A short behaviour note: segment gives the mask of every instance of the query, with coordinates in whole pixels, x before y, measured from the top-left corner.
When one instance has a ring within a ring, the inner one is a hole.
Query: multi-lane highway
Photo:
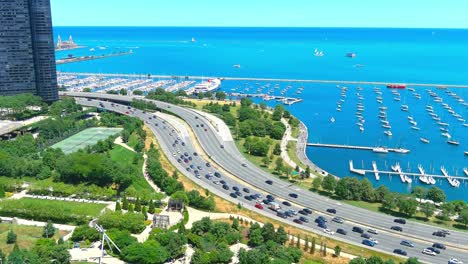
[[[373,227],[381,234],[373,235],[380,243],[374,248],[390,252],[397,248],[406,250],[409,256],[415,256],[427,262],[434,263],[447,263],[448,258],[455,257],[461,260],[467,252],[466,233],[454,232],[446,238],[436,238],[431,235],[437,228],[412,222],[402,225],[404,232],[400,233],[389,229],[396,224],[391,217],[336,202],[290,185],[264,172],[248,162],[237,149],[233,141],[226,142],[222,139],[208,120],[193,110],[161,102],[154,102],[161,108],[174,113],[186,121],[191,127],[203,149],[218,165],[245,183],[241,184],[238,180],[233,181],[228,177],[223,177],[230,189],[224,190],[221,184],[217,185],[213,183],[216,179],[209,180],[205,178],[205,174],[201,172],[201,179],[196,178],[197,181],[203,181],[222,192],[224,197],[233,192],[232,188],[235,184],[242,191],[244,184],[249,190],[253,186],[262,192],[263,196],[271,194],[281,201],[287,200],[291,203],[293,208],[297,211],[304,207],[314,209],[312,216],[306,216],[311,223],[300,225],[291,222],[298,217],[280,220],[308,229],[312,228],[317,232],[323,232],[313,221],[318,214],[324,215],[328,220],[327,227],[335,231],[338,226],[348,231],[347,237],[335,233],[334,238],[353,243],[359,243],[363,240],[358,233],[351,232],[352,226],[360,226],[365,230]],[[191,165],[203,167],[206,161],[199,160],[199,156],[193,158],[192,164],[178,163],[177,158],[181,154],[176,151],[186,152],[193,155],[194,149],[190,140],[186,139],[185,151],[170,148],[179,148],[180,146],[171,141],[169,133],[174,137],[174,132],[165,133],[148,119],[149,115],[136,110],[131,114],[146,120],[161,142],[165,151],[174,163],[183,170]],[[434,242],[441,242],[450,246],[439,255],[433,257],[420,254],[423,248],[430,246]],[[74,96],[102,98],[107,100],[129,102],[133,98],[100,94],[66,93]],[[331,223],[331,215],[326,213],[327,208],[333,208],[337,210],[337,215],[345,220],[345,224]],[[253,207],[256,201],[248,201],[240,197],[236,199],[250,205],[251,209],[271,215],[271,211],[266,209],[262,210]],[[110,110],[125,113],[118,104],[103,103],[104,107]],[[412,240],[415,245],[414,249],[398,245],[404,239]],[[89,101],[85,99],[79,102],[91,105],[97,101]],[[291,192],[297,194],[297,198],[290,197]],[[190,176],[195,177],[191,168]],[[270,180],[273,184],[268,184],[265,180]],[[229,195],[227,199],[233,199]]]

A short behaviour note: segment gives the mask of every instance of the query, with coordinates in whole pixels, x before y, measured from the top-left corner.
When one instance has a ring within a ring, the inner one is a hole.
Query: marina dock
[[[362,176],[365,176],[366,171],[365,170],[355,169],[353,163],[353,162],[351,159],[349,162],[350,171],[354,173],[358,174]]]
[[[360,175],[363,176],[368,173],[379,173],[379,175],[396,175],[401,176],[399,175],[403,174],[409,177],[421,177],[419,176],[431,177],[435,179],[447,179],[449,178],[454,180],[463,181],[463,182],[468,181],[468,177],[462,176],[454,176],[448,175],[447,171],[442,167],[444,175],[426,174],[415,173],[409,172],[403,172],[400,167],[400,171],[384,171],[376,170],[358,169],[354,167],[353,162],[351,159],[349,162],[349,166],[350,172],[352,172]]]
[[[56,60],[56,65],[65,64],[79,62],[84,61],[95,60],[107,58],[112,57],[128,55],[133,54],[133,51],[128,51],[130,52],[124,52],[114,53],[103,55],[93,55],[89,56],[73,57],[65,58]],[[97,74],[93,74],[94,77]]]
[[[390,83],[397,84],[399,82],[376,82],[364,81],[342,80],[335,80],[301,79],[289,79],[267,78],[234,77],[229,77],[215,76],[211,77],[205,76],[186,76],[164,75],[157,75],[149,74],[154,78],[179,78],[199,80],[212,79],[217,79],[232,81],[253,81],[276,82],[282,82],[305,83],[315,83],[343,85],[350,85],[354,84],[359,85],[374,85],[378,86],[380,85],[385,86]],[[406,86],[423,87],[432,87],[455,88],[468,88],[468,84],[447,84],[425,83],[405,83]],[[98,74],[102,76],[113,77],[124,77],[137,78],[143,76],[140,74]],[[86,76],[93,76],[98,73],[74,73],[70,72],[69,74],[79,75]]]
[[[374,172],[375,177],[378,182],[380,179],[380,177],[377,166],[375,161],[373,161],[372,164]]]
[[[307,146],[317,147],[336,148],[349,149],[362,150],[375,151],[373,150],[377,147],[359,146],[347,145],[331,144],[311,143],[307,143]],[[385,149],[389,152],[393,152],[405,154],[411,152],[407,149],[401,149],[391,148],[387,148]]]
[[[272,100],[276,100],[286,105],[291,105],[302,101],[302,99],[300,98],[291,97],[279,96],[270,95],[261,93],[257,94],[234,93],[229,93],[226,95],[233,97],[237,97],[256,98],[261,98],[266,101]]]

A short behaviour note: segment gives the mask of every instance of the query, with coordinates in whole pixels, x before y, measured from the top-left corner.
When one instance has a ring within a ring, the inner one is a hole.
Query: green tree
[[[51,221],[48,221],[46,225],[44,226],[43,233],[43,237],[48,238],[49,238],[53,237],[56,231],[56,229],[53,225]]]
[[[6,243],[8,244],[12,244],[16,243],[17,237],[16,233],[12,232],[14,231],[10,229],[8,233],[7,232],[7,236]]]
[[[51,258],[56,261],[53,263],[62,264],[70,264],[71,258],[71,256],[66,245],[62,244],[63,245],[56,245],[53,249],[51,253]]]
[[[129,204],[128,208],[128,212],[131,213],[133,213],[135,209],[134,206],[134,204]]]
[[[328,191],[329,192],[333,193],[337,185],[337,181],[334,176],[333,176],[329,174],[325,177],[324,178],[321,185],[323,189]]]
[[[415,200],[411,198],[400,198],[398,204],[399,211],[405,214],[409,217],[411,217],[415,214],[417,210],[418,202]]]
[[[215,96],[217,100],[225,100],[226,98],[226,93],[221,91],[217,91],[219,92],[216,92]]]
[[[249,240],[248,242],[249,246],[254,247],[256,247],[262,245],[264,241],[263,238],[261,229],[256,229],[252,230],[252,228],[249,233]]]
[[[322,183],[322,177],[318,176],[317,176],[313,179],[312,184],[312,186],[314,190],[318,190],[320,187]]]
[[[265,167],[269,167],[270,162],[271,162],[268,156],[264,156],[266,157],[263,157],[261,161],[263,166]]]
[[[247,251],[245,249],[241,248],[239,252],[239,264],[270,264],[271,260],[267,253],[262,251],[258,249],[254,249]]]
[[[420,200],[426,197],[427,193],[427,189],[420,186],[416,186],[412,189],[411,194],[413,195]]]
[[[276,239],[276,235],[274,227],[271,223],[266,223],[262,228],[262,236],[264,241],[266,242],[270,240],[275,241]]]
[[[79,242],[89,240],[87,241],[93,242],[99,240],[100,235],[96,229],[90,227],[86,224],[76,227],[70,239],[75,242]]]
[[[283,171],[284,169],[284,165],[283,161],[281,157],[278,157],[275,162],[275,171],[279,173]]]
[[[141,212],[141,203],[139,197],[137,197],[134,207],[134,211],[137,212]]]
[[[417,258],[413,257],[409,258],[408,258],[405,263],[406,264],[420,264],[419,260]]]
[[[288,237],[285,231],[283,226],[279,226],[276,232],[275,238],[275,242],[281,245],[283,245],[287,242],[288,238]]]
[[[239,230],[239,221],[236,217],[235,219],[234,217],[232,225],[231,224],[231,228],[235,230]]]
[[[437,203],[441,203],[445,202],[446,198],[445,193],[440,188],[436,187],[431,187],[427,193],[426,198],[433,201]]]
[[[338,244],[336,247],[335,245],[334,252],[334,256],[339,257],[341,252],[341,248]]]
[[[142,211],[142,215],[143,215],[145,220],[148,220],[148,215],[147,211],[146,206],[142,206],[141,213]]]
[[[115,211],[121,211],[122,207],[121,209],[121,205],[119,201],[117,201],[115,207]]]
[[[420,209],[428,219],[434,214],[435,210],[436,209],[434,204],[430,203],[424,203],[420,205]]]
[[[458,221],[464,225],[465,227],[465,229],[468,225],[468,208],[464,209],[459,213]]]
[[[155,206],[153,201],[151,199],[149,202],[149,206],[148,213],[153,214],[155,213]]]
[[[390,192],[386,194],[381,202],[382,202],[382,207],[387,210],[392,210],[396,208],[398,204],[397,203],[397,197],[399,196],[394,193],[393,193]]]
[[[276,155],[280,155],[281,153],[281,147],[279,143],[278,143],[276,144],[275,145],[273,150],[273,154]]]
[[[316,245],[316,239],[314,236],[312,239],[311,249],[310,247],[310,253],[313,255],[315,253]]]

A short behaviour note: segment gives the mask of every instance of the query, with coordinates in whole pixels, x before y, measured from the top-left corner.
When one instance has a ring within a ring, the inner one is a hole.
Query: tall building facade
[[[12,95],[22,93],[32,93],[41,97],[46,101],[54,101],[58,99],[58,94],[55,59],[54,44],[52,33],[52,24],[50,0],[0,0],[0,95]]]

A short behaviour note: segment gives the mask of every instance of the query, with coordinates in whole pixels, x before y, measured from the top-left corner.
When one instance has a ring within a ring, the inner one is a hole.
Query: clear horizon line
[[[360,26],[168,26],[146,25],[84,25],[86,26],[78,25],[53,25],[53,27],[96,27],[119,28],[138,28],[136,27],[145,28],[266,28],[303,29],[318,29],[322,28],[329,29],[426,29],[430,30],[431,29],[435,30],[439,29],[448,30],[468,30],[468,28],[462,28],[464,27],[457,28],[435,27],[378,27],[366,26],[368,27]]]

